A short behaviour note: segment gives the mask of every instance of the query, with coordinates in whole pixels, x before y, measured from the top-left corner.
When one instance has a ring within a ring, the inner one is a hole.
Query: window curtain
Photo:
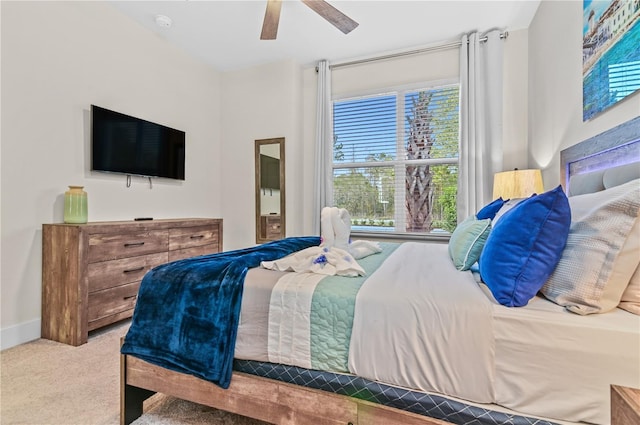
[[[485,34],[487,41],[480,41],[483,37],[476,32],[462,36],[460,52],[460,160],[457,201],[458,222],[477,212],[481,207],[492,200],[492,185],[494,173],[502,171],[503,158],[502,139],[503,44],[500,39],[500,31],[493,30]]]
[[[328,61],[323,60],[318,63],[317,82],[316,137],[314,187],[313,221],[312,222],[314,232],[320,233],[320,216],[322,208],[326,206],[332,206],[333,201],[332,196],[332,152],[333,148],[332,137],[331,79],[331,73]]]

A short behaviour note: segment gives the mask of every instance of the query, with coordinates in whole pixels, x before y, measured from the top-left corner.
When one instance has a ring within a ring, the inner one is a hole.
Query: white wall
[[[128,220],[136,216],[169,217],[221,217],[221,171],[220,74],[189,57],[103,2],[1,2],[2,59],[1,128],[2,157],[1,162],[1,332],[2,348],[39,337],[41,306],[41,227],[43,223],[61,222],[63,218],[63,194],[69,184],[84,185],[89,197],[89,221]],[[132,188],[125,188],[125,177],[90,172],[90,125],[89,108],[92,103],[186,131],[186,178],[184,182],[156,179],[151,190],[146,180],[134,178]]]
[[[561,150],[616,126],[640,114],[640,92],[635,93],[587,122],[582,121],[582,13],[583,1],[550,1],[546,0],[541,3],[529,29],[529,130],[528,155],[530,167],[541,167],[546,188],[560,184],[560,161],[559,154]]]
[[[504,83],[503,100],[503,170],[511,170],[515,168],[524,169],[528,166],[525,153],[527,149],[528,131],[528,48],[529,36],[527,30],[509,31],[509,36],[504,42],[504,60],[503,77]]]
[[[222,199],[223,207],[225,248],[234,250],[256,244],[255,210],[255,175],[254,152],[255,140],[281,137],[285,138],[286,236],[301,236],[302,219],[300,205],[302,183],[297,176],[303,175],[299,159],[302,155],[302,117],[301,106],[302,68],[293,61],[283,61],[253,68],[222,74],[222,108],[221,112],[223,137],[222,152],[223,161],[222,168],[224,179]]]

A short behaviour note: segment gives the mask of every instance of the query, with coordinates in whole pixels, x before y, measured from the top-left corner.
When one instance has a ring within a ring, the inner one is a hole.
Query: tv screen
[[[92,104],[91,108],[92,122],[92,170],[150,177],[160,177],[185,180],[185,132],[96,106]]]

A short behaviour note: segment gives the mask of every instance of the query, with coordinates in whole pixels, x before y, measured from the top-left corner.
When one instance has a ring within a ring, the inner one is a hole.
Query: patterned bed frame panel
[[[611,129],[583,141],[561,151],[560,155],[561,165],[561,183],[566,193],[569,193],[569,180],[573,175],[584,174],[640,161],[640,117],[637,117]]]
[[[384,384],[353,375],[305,369],[300,367],[256,361],[240,360],[234,360],[234,370],[279,381],[372,402],[377,404],[418,414],[425,417],[443,420],[449,423],[459,425],[556,425],[556,423],[547,420],[510,413],[506,413],[472,405],[440,395],[427,393]]]

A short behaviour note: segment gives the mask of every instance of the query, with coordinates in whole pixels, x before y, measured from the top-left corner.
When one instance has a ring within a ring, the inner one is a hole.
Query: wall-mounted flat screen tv
[[[92,141],[92,170],[150,177],[161,177],[181,180],[185,180],[185,132],[93,105],[91,109]]]

